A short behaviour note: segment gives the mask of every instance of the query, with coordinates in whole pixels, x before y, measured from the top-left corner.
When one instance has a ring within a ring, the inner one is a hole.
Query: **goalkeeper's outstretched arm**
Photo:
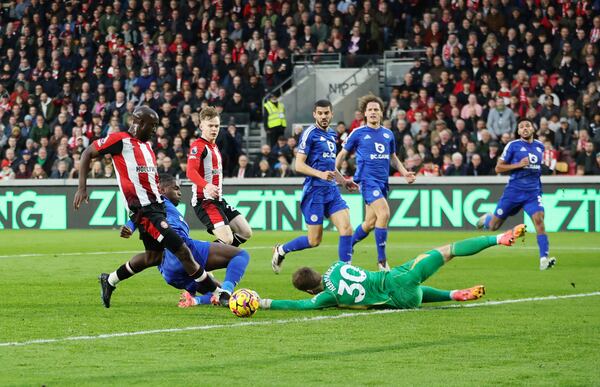
[[[310,299],[300,300],[283,300],[261,299],[260,304],[261,308],[265,309],[282,310],[311,310],[320,309],[337,306],[337,301],[334,295],[329,292],[324,291],[319,293]]]

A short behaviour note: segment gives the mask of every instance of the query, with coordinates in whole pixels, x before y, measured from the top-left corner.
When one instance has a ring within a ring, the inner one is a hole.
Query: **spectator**
[[[275,164],[277,162],[277,158],[275,157],[271,151],[271,147],[267,144],[263,144],[261,148],[261,152],[260,154],[256,156],[254,163],[255,169],[259,166],[261,161],[264,160],[268,163],[270,168],[272,168]]]
[[[232,177],[237,178],[248,178],[253,177],[253,172],[252,167],[249,163],[249,158],[245,155],[240,155],[238,159],[238,163],[234,169]]]
[[[68,171],[69,164],[65,161],[58,161],[58,163],[56,169],[52,173],[50,177],[52,179],[67,179],[69,174]]]
[[[578,153],[576,161],[577,165],[577,175],[594,175],[598,171],[596,171],[598,163],[596,162],[597,156],[594,151],[594,144],[591,142],[586,142],[582,151]]]
[[[30,177],[33,179],[45,179],[49,177],[40,164],[35,164],[34,167],[33,171]]]
[[[10,180],[15,179],[15,173],[11,167],[11,163],[8,160],[4,159],[1,164],[0,176],[0,180]]]
[[[510,108],[505,106],[504,98],[498,96],[495,107],[490,110],[487,121],[487,128],[494,139],[499,139],[503,133],[513,133],[516,128],[516,119],[514,113]]]
[[[422,167],[418,170],[417,175],[422,176],[440,176],[440,169],[438,165],[437,165],[433,162],[433,158],[430,156],[426,156],[423,163]]]
[[[261,159],[258,164],[258,168],[255,174],[255,177],[263,178],[268,177],[273,177],[273,172],[269,163],[266,159]]]
[[[448,167],[445,172],[445,176],[463,176],[467,175],[467,166],[463,162],[463,155],[458,152],[454,152],[451,157],[452,163]]]
[[[471,157],[471,161],[469,162],[466,175],[473,176],[480,176],[487,175],[488,171],[485,165],[482,161],[482,157],[478,154],[476,153]]]

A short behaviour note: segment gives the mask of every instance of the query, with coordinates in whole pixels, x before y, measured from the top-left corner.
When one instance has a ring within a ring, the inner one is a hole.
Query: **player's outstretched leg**
[[[485,293],[485,287],[482,285],[478,285],[467,289],[451,290],[442,290],[427,286],[421,285],[421,289],[423,294],[422,301],[424,303],[451,301],[467,301],[476,300],[482,297]]]
[[[101,297],[103,304],[106,308],[110,308],[110,303],[112,294],[116,289],[118,283],[127,279],[149,267],[158,265],[161,262],[157,255],[147,251],[147,252],[138,254],[133,257],[127,262],[111,273],[101,273],[99,277],[98,276],[101,289]]]

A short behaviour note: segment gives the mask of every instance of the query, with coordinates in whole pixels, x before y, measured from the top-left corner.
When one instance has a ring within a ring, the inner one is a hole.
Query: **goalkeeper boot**
[[[197,305],[197,302],[194,296],[193,296],[187,291],[183,291],[180,297],[180,299],[178,305],[179,308],[186,308],[193,307]]]
[[[543,257],[541,258],[540,259],[540,269],[541,271],[549,269],[553,267],[556,263],[556,258],[552,257]]]
[[[110,302],[112,294],[117,287],[112,286],[108,281],[109,275],[108,273],[100,273],[102,274],[98,277],[101,288],[101,297],[103,304],[106,308],[110,308]]]
[[[524,224],[520,224],[500,235],[498,240],[498,244],[508,246],[512,246],[515,242],[517,238],[524,237],[526,231],[526,227]]]
[[[272,269],[275,274],[279,274],[281,271],[282,264],[284,259],[285,259],[285,255],[281,254],[282,250],[282,245],[278,244],[273,247],[272,264]]]
[[[451,298],[455,301],[467,301],[476,300],[482,297],[485,293],[485,287],[482,285],[478,285],[473,287],[459,290],[455,290],[451,292]]]

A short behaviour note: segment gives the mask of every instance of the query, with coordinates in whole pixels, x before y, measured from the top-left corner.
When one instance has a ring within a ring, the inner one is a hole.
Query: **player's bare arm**
[[[89,147],[85,149],[81,156],[80,162],[79,181],[78,189],[75,194],[73,205],[76,210],[78,209],[84,201],[87,203],[89,202],[89,198],[87,192],[87,177],[90,166],[91,160],[100,156],[99,152],[95,149],[94,145],[90,145]]]
[[[522,168],[530,164],[529,158],[527,157],[523,157],[518,163],[514,164],[510,164],[505,162],[504,160],[500,159],[498,161],[495,169],[496,173],[504,173],[512,171],[518,169]]]
[[[295,165],[296,171],[302,174],[319,178],[323,180],[330,181],[335,180],[335,171],[320,171],[307,165],[306,162],[307,157],[306,154],[298,153],[296,158]]]

